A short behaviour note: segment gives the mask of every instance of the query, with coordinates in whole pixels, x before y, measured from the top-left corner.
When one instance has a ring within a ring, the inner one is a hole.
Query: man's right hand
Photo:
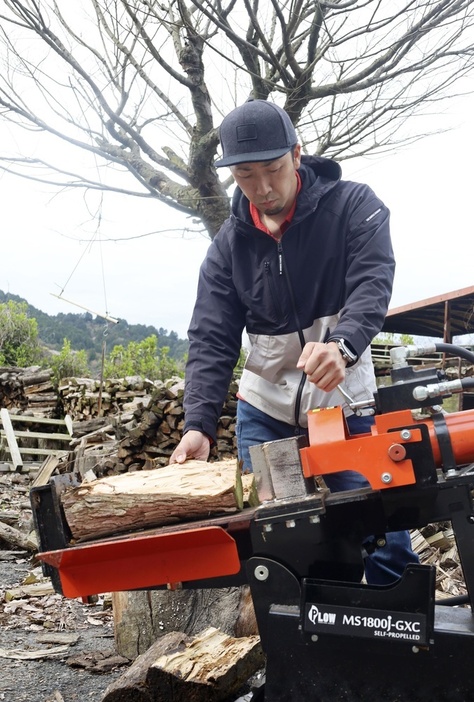
[[[210,442],[208,437],[200,431],[194,430],[189,430],[183,437],[178,445],[170,457],[169,464],[178,463],[183,463],[188,459],[194,458],[196,460],[207,461],[210,453]]]

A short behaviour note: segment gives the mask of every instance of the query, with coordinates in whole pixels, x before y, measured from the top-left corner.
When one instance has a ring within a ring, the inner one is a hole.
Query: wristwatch
[[[347,367],[354,365],[358,359],[358,355],[351,350],[343,338],[337,339],[331,339],[328,341],[333,341],[337,346],[341,354],[342,358],[346,361]]]

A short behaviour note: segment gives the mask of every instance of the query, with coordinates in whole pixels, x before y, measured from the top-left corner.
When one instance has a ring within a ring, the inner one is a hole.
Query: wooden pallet
[[[10,454],[14,470],[18,472],[22,471],[25,462],[23,457],[27,455],[40,457],[57,456],[67,452],[68,444],[71,440],[73,432],[72,419],[68,414],[62,419],[54,419],[35,416],[11,414],[6,408],[1,408],[0,413],[0,441],[4,450]],[[47,439],[55,444],[54,448],[31,448],[21,445],[24,438],[33,439]],[[41,431],[17,430],[13,427],[15,422],[40,424],[58,431]]]

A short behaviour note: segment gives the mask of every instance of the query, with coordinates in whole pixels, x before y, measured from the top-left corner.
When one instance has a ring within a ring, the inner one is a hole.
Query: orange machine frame
[[[365,476],[373,489],[384,489],[414,484],[416,479],[412,462],[406,455],[405,445],[423,440],[420,425],[425,425],[428,429],[433,459],[436,466],[442,465],[442,457],[434,424],[431,419],[415,420],[410,410],[403,410],[376,416],[370,433],[350,436],[341,406],[314,410],[308,413],[309,447],[300,450],[304,477],[309,477],[349,470],[354,470]],[[456,413],[448,414],[443,417],[451,441],[454,458],[459,466],[474,460],[474,410]]]

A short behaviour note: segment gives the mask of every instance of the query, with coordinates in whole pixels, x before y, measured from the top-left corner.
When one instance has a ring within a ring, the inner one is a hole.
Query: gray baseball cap
[[[288,152],[297,142],[297,136],[293,125],[287,113],[281,108],[273,103],[263,100],[251,100],[236,108],[225,117],[220,127],[220,140],[223,153],[223,157],[215,162],[215,167],[223,167],[248,162],[270,161],[279,158]]]

